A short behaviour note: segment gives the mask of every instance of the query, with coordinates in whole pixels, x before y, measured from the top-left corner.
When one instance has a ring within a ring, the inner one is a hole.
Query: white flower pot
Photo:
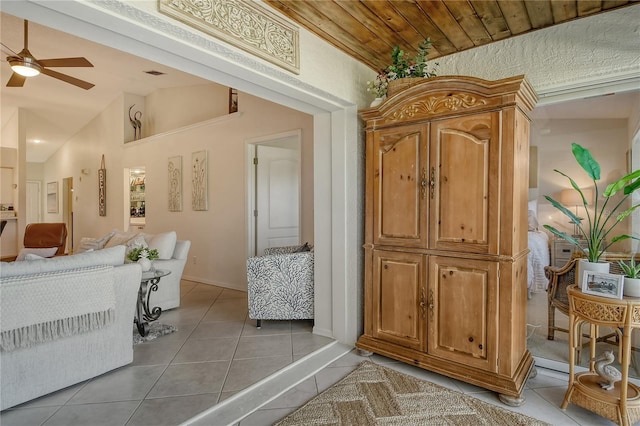
[[[141,258],[139,259],[138,259],[137,263],[140,264],[143,272],[149,271],[151,269],[152,263],[148,258]]]
[[[636,297],[640,297],[640,278],[633,278],[625,277],[624,279],[623,292],[624,296]]]
[[[371,102],[370,107],[375,107],[379,105],[384,101],[384,97],[377,97]]]
[[[606,262],[590,262],[585,259],[580,259],[577,264],[576,273],[576,283],[581,290],[582,288],[583,276],[585,271],[590,271],[602,273],[609,273],[610,263]]]

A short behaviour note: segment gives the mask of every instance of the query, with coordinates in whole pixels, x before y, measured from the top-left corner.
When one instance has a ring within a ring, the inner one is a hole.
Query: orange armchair
[[[24,240],[24,248],[46,248],[57,247],[56,256],[64,254],[66,245],[67,231],[65,223],[30,223],[25,229]]]

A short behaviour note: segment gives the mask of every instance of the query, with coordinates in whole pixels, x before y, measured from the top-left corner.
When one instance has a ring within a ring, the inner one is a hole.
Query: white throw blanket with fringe
[[[0,350],[6,352],[31,346],[31,345],[98,329],[113,323],[115,316],[115,300],[113,267],[105,265],[5,278],[0,279]]]

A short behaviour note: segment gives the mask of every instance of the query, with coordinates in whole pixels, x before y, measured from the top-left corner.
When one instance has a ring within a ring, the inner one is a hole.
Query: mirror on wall
[[[637,133],[640,120],[640,91],[635,91],[538,106],[532,113],[531,146],[535,148],[537,156],[536,180],[529,190],[529,210],[535,210],[538,233],[547,234],[542,245],[537,243],[539,235],[533,235],[530,222],[529,239],[531,252],[539,251],[541,247],[548,249],[546,263],[557,267],[563,266],[570,255],[563,257],[565,250],[573,251],[573,247],[557,240],[542,227],[545,223],[572,234],[574,225],[544,198],[546,194],[560,200],[559,194],[569,187],[569,182],[553,170],[561,170],[576,180],[579,187],[593,186],[585,172],[580,169],[571,152],[571,143],[576,142],[588,148],[602,167],[600,184],[605,185],[627,173],[630,168],[637,169],[639,165],[630,163],[638,154],[633,142],[640,138]],[[529,296],[527,304],[527,346],[539,365],[560,370],[568,371],[569,350],[568,333],[556,330],[550,333],[548,326],[550,308],[546,288],[547,282],[540,259],[544,256],[529,253]],[[640,378],[640,333],[636,332],[632,335],[632,363],[629,373],[630,377]],[[596,350],[598,354],[606,350],[613,350],[617,357],[617,342],[614,331],[601,326],[601,336],[614,336],[598,342]],[[555,326],[567,330],[569,325],[568,316],[555,309]],[[640,251],[638,246],[617,246],[611,251],[620,252]],[[621,231],[639,235],[640,230],[629,221]],[[588,367],[588,346],[584,346],[580,366]],[[581,342],[585,344],[589,341],[584,337]],[[589,331],[586,325],[582,332]],[[621,368],[616,360],[615,367]]]
[[[144,167],[132,167],[130,170],[129,182],[130,226],[144,226],[145,224],[146,209],[145,194],[145,185],[146,175]]]

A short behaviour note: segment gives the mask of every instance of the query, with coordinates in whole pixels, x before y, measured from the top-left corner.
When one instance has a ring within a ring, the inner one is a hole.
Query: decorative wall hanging
[[[105,160],[104,155],[102,155],[101,164],[98,170],[98,192],[99,214],[101,216],[107,216],[106,209],[106,175]]]
[[[238,94],[237,89],[231,88],[229,88],[229,114],[234,113],[238,111]]]
[[[132,113],[132,108],[136,105],[134,104],[129,107],[129,119],[132,126],[134,130],[134,140],[139,140],[141,137],[141,133],[142,121],[141,123],[142,112],[138,110]]]
[[[47,183],[47,213],[58,213],[58,182],[56,181]]]
[[[177,212],[182,211],[183,206],[182,201],[182,156],[176,156],[168,158],[168,178],[169,190],[168,199],[169,203],[168,207],[170,212]]]
[[[257,2],[240,0],[211,0],[207,1],[187,0],[159,0],[159,11],[164,14],[266,60],[297,74],[299,73],[299,31],[297,27],[284,20]]]
[[[207,151],[199,151],[192,154],[192,210],[197,211],[204,211],[208,210],[208,176]]]

